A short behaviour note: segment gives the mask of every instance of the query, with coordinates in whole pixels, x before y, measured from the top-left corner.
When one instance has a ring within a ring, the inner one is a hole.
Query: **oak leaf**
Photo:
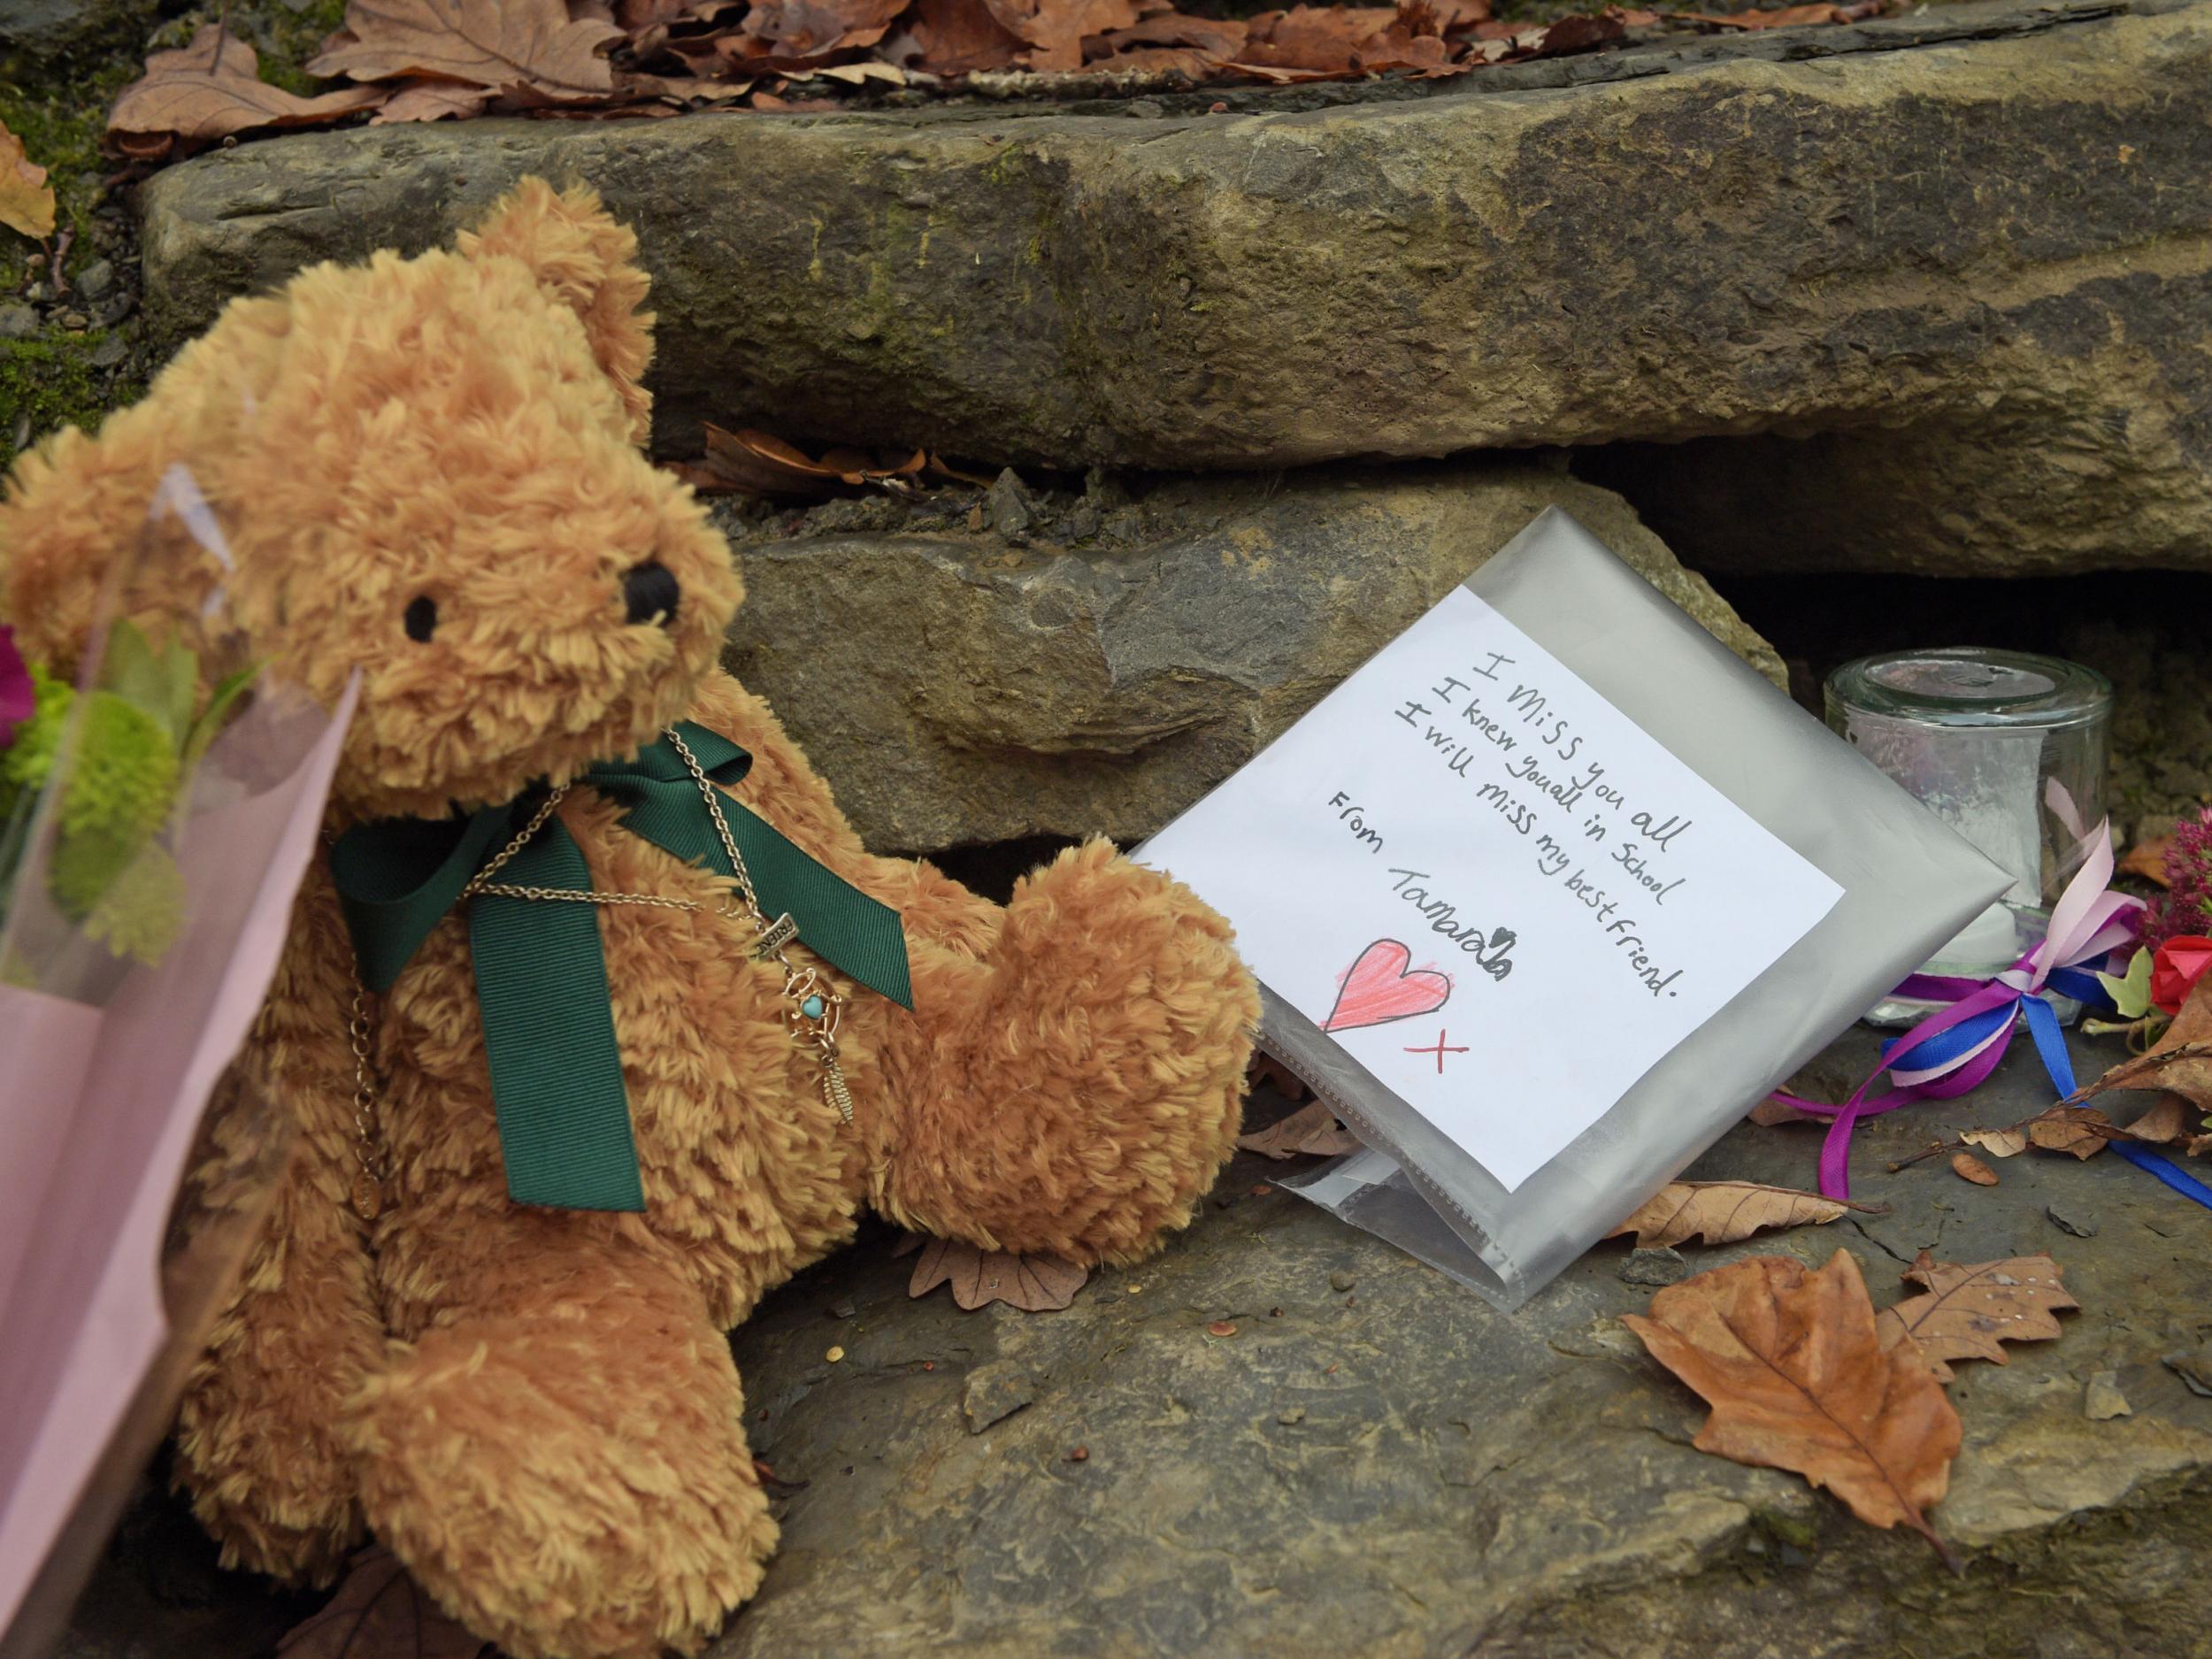
[[[323,1609],[290,1631],[277,1646],[277,1659],[482,1659],[493,1647],[448,1617],[415,1583],[400,1562],[382,1545],[370,1545],[352,1557],[344,1578]]]
[[[1064,1310],[1088,1278],[1088,1269],[1056,1258],[983,1250],[974,1245],[956,1240],[931,1239],[923,1248],[910,1282],[910,1297],[918,1298],[942,1284],[950,1283],[956,1304],[970,1311],[992,1302],[1002,1302],[1026,1312]]]
[[[1924,1287],[1924,1292],[1884,1310],[1876,1321],[1885,1346],[1893,1347],[1903,1337],[1939,1381],[1952,1379],[1951,1360],[1973,1358],[2008,1363],[2001,1341],[2054,1340],[2063,1333],[2054,1314],[2079,1305],[2060,1283],[2063,1271],[2051,1256],[2039,1255],[1969,1265],[1933,1262],[1924,1248],[1902,1278]]]
[[[30,161],[23,142],[0,123],[0,222],[27,236],[42,239],[53,234],[56,219],[56,196],[47,180],[47,169]]]
[[[613,88],[612,67],[600,49],[626,33],[612,21],[591,17],[572,18],[565,0],[349,0],[342,27],[307,66],[311,73],[375,81],[419,77],[531,95],[534,103],[603,100]]]
[[[1909,1526],[1953,1559],[1925,1515],[1947,1488],[1948,1468],[1961,1444],[1961,1422],[1935,1378],[1907,1342],[1884,1347],[1857,1263],[1840,1249],[1816,1272],[1791,1257],[1763,1256],[1731,1263],[1657,1292],[1647,1316],[1624,1319],[1655,1357],[1714,1408],[1694,1441],[1696,1448],[1747,1464],[1786,1469],[1835,1493],[1861,1519],[1878,1527]]]
[[[1802,1191],[1739,1181],[1709,1182],[1670,1182],[1606,1236],[1611,1239],[1633,1232],[1637,1248],[1671,1247],[1699,1236],[1707,1244],[1733,1243],[1764,1229],[1830,1223],[1858,1206]]]
[[[313,125],[380,104],[389,94],[385,88],[349,87],[308,99],[259,81],[257,54],[248,43],[217,24],[202,27],[186,48],[150,54],[144,74],[122,90],[109,117],[108,132],[131,153],[142,157],[165,153],[177,142],[192,149],[248,131]]]
[[[1993,1187],[2000,1184],[1996,1172],[1985,1163],[1970,1154],[1962,1152],[1954,1155],[1950,1162],[1953,1171],[1962,1179],[1979,1186]]]
[[[2122,1062],[2070,1097],[2077,1102],[2112,1089],[2170,1089],[2201,1110],[2212,1110],[2212,974],[2205,974],[2194,982],[2170,1025],[2147,1052]]]
[[[1317,1101],[1297,1110],[1265,1129],[1239,1137],[1236,1146],[1279,1160],[1302,1155],[1332,1156],[1359,1150],[1363,1143],[1343,1128],[1327,1104]]]

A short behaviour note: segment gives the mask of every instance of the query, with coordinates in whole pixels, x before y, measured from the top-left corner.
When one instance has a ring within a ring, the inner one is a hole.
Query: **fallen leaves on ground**
[[[1763,1256],[1728,1264],[1657,1292],[1646,1316],[1624,1319],[1657,1360],[1704,1399],[1713,1410],[1694,1441],[1698,1449],[1745,1463],[1788,1470],[1834,1493],[1863,1520],[1881,1528],[1904,1525],[1925,1536],[1950,1561],[1955,1560],[1926,1517],[1947,1489],[1949,1466],[1962,1442],[1961,1420],[1909,1340],[1884,1346],[1857,1263],[1839,1249],[1822,1269],[1810,1271],[1792,1257]]]
[[[1968,1265],[1934,1262],[1924,1248],[1901,1277],[1924,1287],[1924,1294],[1905,1300],[1879,1314],[1876,1324],[1886,1348],[1905,1337],[1937,1379],[1948,1382],[1954,1375],[1948,1362],[1969,1358],[2007,1363],[2001,1342],[2053,1340],[2063,1333],[2054,1313],[2080,1306],[2062,1285],[2062,1269],[2050,1256],[2039,1255]]]
[[[1310,1092],[1305,1082],[1274,1056],[1262,1053],[1256,1053],[1248,1069],[1248,1088],[1263,1085],[1271,1087],[1286,1099],[1294,1102],[1306,1101]]]
[[[1878,15],[1885,9],[1878,0],[1856,0],[1851,4],[1806,4],[1770,10],[1751,10],[1723,14],[1683,14],[1695,20],[1718,28],[1753,31],[1780,27],[1848,23]]]
[[[664,114],[695,104],[741,103],[772,112],[839,107],[839,99],[915,85],[935,88],[983,74],[1025,78],[992,89],[1045,92],[1346,81],[1386,73],[1426,79],[1599,48],[1637,28],[1744,29],[1849,22],[1885,8],[1892,0],[1864,0],[1715,15],[1605,7],[1539,25],[1494,19],[1490,0],[1401,0],[1390,5],[1295,5],[1236,19],[1185,15],[1165,0],[350,0],[341,27],[307,67],[316,74],[352,78],[319,98],[302,99],[258,81],[250,51],[233,35],[211,65],[186,54],[157,53],[111,121],[111,137],[126,154],[145,160],[264,127],[326,122],[375,107],[379,122],[437,120],[497,111],[546,115]]]
[[[1025,1311],[1056,1310],[1066,1308],[1088,1278],[1088,1269],[1055,1258],[987,1251],[957,1240],[932,1239],[924,1246],[910,1282],[910,1296],[918,1298],[949,1282],[957,1305],[970,1311],[993,1302],[1001,1302]]]
[[[2102,1150],[2116,1132],[2107,1116],[2097,1109],[2057,1105],[2021,1125],[2030,1145],[2047,1150],[2064,1152],[2084,1161]]]
[[[1951,1168],[1961,1179],[1979,1186],[1993,1187],[2000,1184],[1999,1176],[1986,1163],[1969,1154],[1962,1152],[1955,1155],[1951,1160]]]
[[[2027,1137],[2024,1128],[2015,1127],[1998,1130],[1970,1130],[1962,1133],[1961,1139],[1965,1143],[1976,1146],[1997,1158],[2007,1158],[2024,1153],[2027,1145]]]
[[[1801,1123],[1826,1125],[1831,1119],[1770,1097],[1755,1104],[1747,1115],[1749,1121],[1759,1126],[1776,1126]]]
[[[529,102],[559,104],[602,100],[614,89],[612,65],[600,50],[627,34],[610,19],[572,15],[565,0],[350,0],[342,27],[307,66],[311,73],[372,81],[416,79],[480,87]]]
[[[1331,1156],[1358,1150],[1362,1143],[1344,1128],[1325,1102],[1316,1102],[1297,1110],[1263,1130],[1240,1136],[1236,1144],[1240,1148],[1256,1152],[1273,1159],[1286,1159],[1301,1155]]]
[[[201,148],[234,134],[268,129],[319,125],[381,104],[389,95],[387,88],[365,86],[344,87],[312,98],[302,97],[259,80],[257,57],[251,47],[219,23],[203,27],[186,48],[151,54],[143,76],[123,89],[109,118],[109,136],[125,154],[143,161]]]
[[[2173,1092],[2200,1112],[2212,1112],[2212,974],[2206,974],[2193,985],[2170,1025],[2149,1050],[2116,1064],[2071,1097],[2076,1101],[2085,1100],[2109,1090],[2160,1089]]]
[[[47,180],[47,169],[30,161],[23,142],[0,123],[0,223],[28,236],[42,239],[53,234],[56,218],[56,197]]]
[[[373,1545],[357,1553],[327,1605],[287,1634],[277,1646],[277,1659],[482,1659],[493,1647],[445,1616],[411,1578],[399,1561],[382,1545]]]
[[[932,463],[925,452],[871,454],[851,448],[831,448],[817,459],[790,443],[764,432],[750,429],[730,432],[707,422],[704,428],[706,449],[700,460],[681,465],[675,470],[702,493],[735,492],[769,498],[824,500],[845,488],[910,488]]]
[[[1735,1242],[1764,1229],[1831,1223],[1851,1210],[1867,1208],[1801,1191],[1740,1181],[1676,1182],[1669,1183],[1608,1235],[1609,1239],[1633,1233],[1637,1248],[1670,1247],[1700,1236],[1706,1244]]]

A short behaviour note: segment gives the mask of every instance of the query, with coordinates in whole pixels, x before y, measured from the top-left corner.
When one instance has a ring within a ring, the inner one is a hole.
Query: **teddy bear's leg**
[[[885,1052],[887,1125],[874,1196],[879,1208],[913,1225],[1000,1248],[1089,1261],[1133,1259],[1186,1221],[1233,1148],[1258,997],[1222,919],[1182,886],[1124,860],[1103,841],[1072,849],[1018,885],[997,937],[980,959],[922,944],[914,949],[917,1017],[893,1020]]]
[[[418,1233],[390,1275],[395,1287],[423,1296],[439,1310],[412,1342],[395,1341],[388,1366],[357,1399],[349,1420],[365,1509],[373,1528],[443,1606],[516,1659],[647,1659],[667,1647],[695,1652],[756,1589],[777,1532],[741,1431],[742,1395],[726,1339],[679,1258],[625,1217],[506,1208],[454,1219],[443,1239]]]
[[[343,1166],[303,1147],[280,1179],[268,1221],[230,1305],[219,1317],[183,1397],[176,1434],[175,1479],[190,1494],[196,1513],[223,1547],[225,1561],[286,1578],[328,1581],[361,1532],[351,1469],[335,1429],[342,1403],[380,1362],[385,1339],[373,1302],[367,1260],[345,1193]]]

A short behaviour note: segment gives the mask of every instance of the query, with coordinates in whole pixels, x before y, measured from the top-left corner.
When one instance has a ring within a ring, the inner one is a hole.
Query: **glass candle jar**
[[[2086,856],[2089,837],[2104,818],[2111,687],[2100,673],[2075,663],[2025,652],[1955,648],[1893,652],[1856,659],[1837,669],[1825,682],[1825,715],[1832,728],[2014,878],[2010,890],[1938,951],[1923,972],[1983,979],[2008,967],[2043,937],[2051,905]],[[1869,1016],[1879,1024],[1902,1023],[1927,1012],[1929,1005],[1891,999]]]

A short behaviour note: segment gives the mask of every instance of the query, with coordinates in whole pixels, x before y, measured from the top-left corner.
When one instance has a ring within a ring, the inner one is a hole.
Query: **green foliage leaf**
[[[172,639],[159,652],[132,621],[120,618],[110,627],[102,662],[101,682],[104,688],[145,710],[167,728],[173,748],[181,749],[196,698],[197,664],[193,653]]]
[[[186,733],[180,755],[186,775],[198,764],[237,701],[256,682],[262,666],[257,662],[220,680],[211,690],[208,704]]]
[[[2131,958],[2125,976],[2116,977],[2100,972],[2095,976],[2113,1001],[2118,1014],[2130,1020],[2141,1018],[2151,1010],[2151,982],[2153,968],[2153,953],[2147,949],[2139,949]]]

